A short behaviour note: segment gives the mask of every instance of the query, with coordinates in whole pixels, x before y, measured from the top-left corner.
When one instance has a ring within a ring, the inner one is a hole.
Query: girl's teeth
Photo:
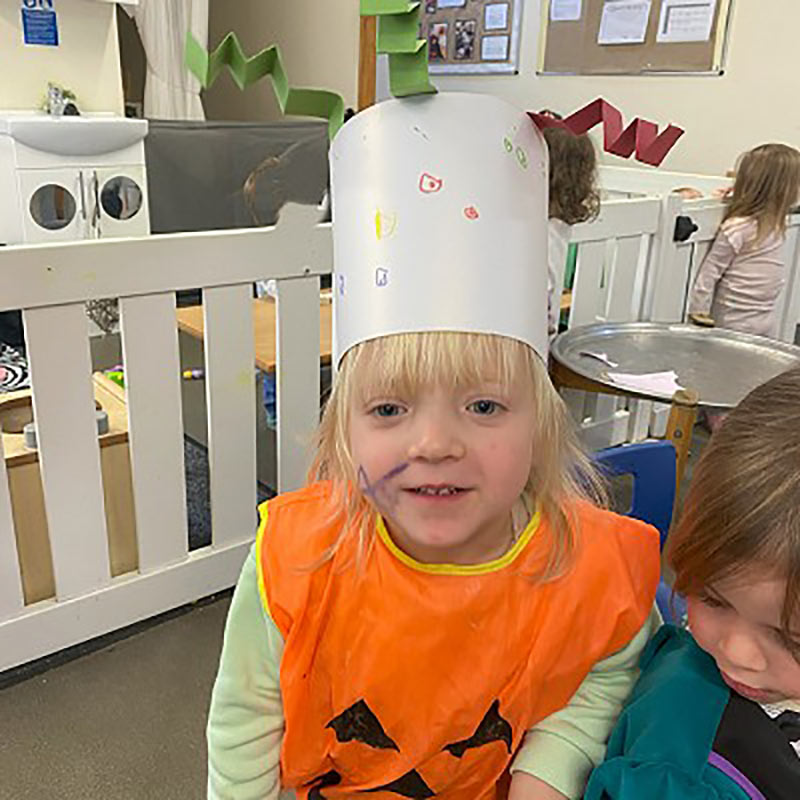
[[[443,496],[457,493],[459,490],[454,487],[444,487],[440,488],[426,487],[419,487],[416,491],[421,494]]]

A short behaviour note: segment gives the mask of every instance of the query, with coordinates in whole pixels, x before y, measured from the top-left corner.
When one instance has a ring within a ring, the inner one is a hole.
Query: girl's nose
[[[726,631],[720,639],[718,645],[728,664],[734,667],[752,672],[759,672],[767,669],[767,661],[760,646],[753,636],[744,631],[734,629]]]
[[[408,452],[409,460],[418,459],[436,463],[443,460],[461,458],[465,453],[465,446],[456,420],[451,419],[448,414],[425,413],[417,422],[414,428]]]

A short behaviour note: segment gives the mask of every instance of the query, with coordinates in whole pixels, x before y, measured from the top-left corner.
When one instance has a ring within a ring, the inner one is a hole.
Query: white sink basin
[[[90,115],[75,117],[55,117],[43,114],[14,114],[0,117],[0,135],[8,135],[17,141],[39,151],[66,156],[100,155],[122,149],[142,140],[147,135],[148,125],[147,120],[133,119],[111,115]]]

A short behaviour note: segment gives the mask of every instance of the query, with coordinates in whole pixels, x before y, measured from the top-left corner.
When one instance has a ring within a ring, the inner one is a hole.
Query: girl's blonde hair
[[[771,143],[756,147],[743,155],[737,169],[733,189],[723,221],[733,217],[751,217],[757,220],[758,227],[757,241],[762,240],[774,232],[784,233],[787,213],[800,200],[800,152],[789,145]]]
[[[447,332],[427,332],[390,335],[358,344],[345,354],[319,427],[316,456],[309,475],[310,481],[327,480],[332,481],[330,520],[341,521],[342,535],[323,561],[332,556],[350,530],[358,537],[358,558],[363,559],[373,542],[377,512],[359,486],[358,465],[352,459],[349,440],[349,417],[354,404],[372,394],[413,396],[423,387],[435,385],[460,386],[492,379],[507,386],[519,380],[531,381],[536,405],[536,425],[531,432],[536,456],[520,501],[529,516],[537,507],[552,523],[555,543],[543,573],[535,577],[548,580],[562,573],[569,565],[578,532],[573,508],[578,497],[604,506],[606,498],[603,482],[578,444],[563,403],[551,383],[544,363],[534,351],[520,341],[497,335]]]
[[[800,368],[794,368],[752,391],[726,418],[705,449],[695,471],[679,523],[669,536],[666,556],[676,574],[674,590],[685,595],[698,595],[715,582],[734,577],[753,567],[776,571],[776,575],[788,581],[782,615],[782,625],[786,633],[800,608]]]
[[[597,184],[597,159],[593,142],[588,135],[577,136],[568,131],[555,127],[548,127],[542,131],[548,146],[549,156],[549,217],[558,219],[570,225],[591,220],[598,215],[600,208],[600,196]]]

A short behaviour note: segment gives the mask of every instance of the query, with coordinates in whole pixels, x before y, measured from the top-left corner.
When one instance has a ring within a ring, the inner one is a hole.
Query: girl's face
[[[533,388],[530,381],[518,381],[511,388],[488,382],[454,388],[437,385],[418,389],[413,396],[370,396],[355,400],[350,414],[350,444],[352,457],[364,489],[376,503],[396,544],[414,559],[427,563],[476,564],[494,559],[510,548],[513,538],[511,511],[527,483],[532,462],[534,415]]]
[[[752,569],[731,579],[720,581],[700,595],[688,598],[689,625],[697,644],[714,658],[725,682],[737,693],[756,702],[767,703],[800,697],[800,622],[789,639],[781,630],[781,615],[786,589],[786,581],[765,570]]]

